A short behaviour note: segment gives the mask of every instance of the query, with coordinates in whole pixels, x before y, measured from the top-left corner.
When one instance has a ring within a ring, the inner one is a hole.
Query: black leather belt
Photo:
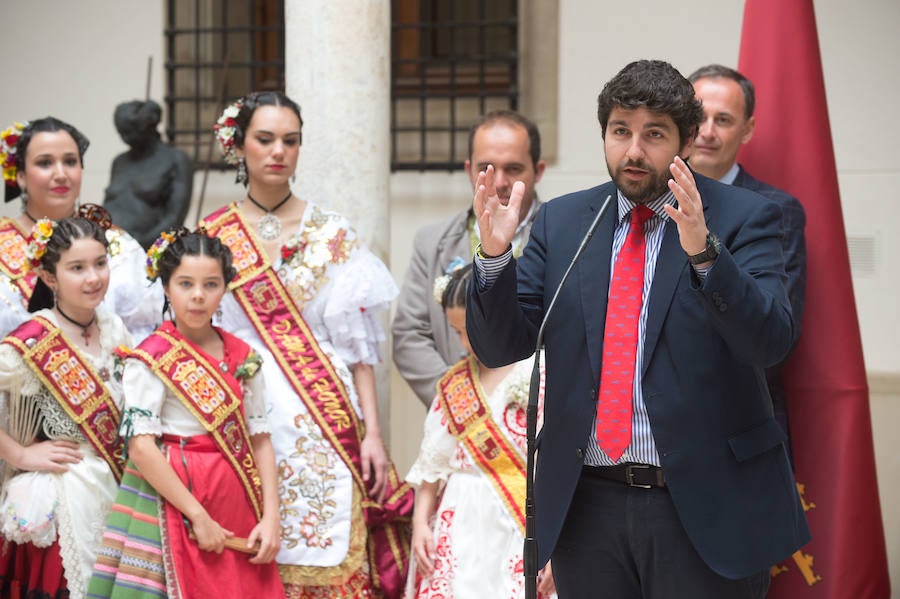
[[[582,475],[592,478],[614,481],[633,487],[644,488],[665,487],[666,485],[662,468],[655,466],[643,464],[631,463],[612,466],[583,466]]]

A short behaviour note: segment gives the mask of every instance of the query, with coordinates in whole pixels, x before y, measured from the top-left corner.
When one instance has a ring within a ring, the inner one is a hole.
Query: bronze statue
[[[161,231],[182,225],[190,207],[193,178],[193,169],[189,157],[181,150],[163,143],[157,130],[161,117],[160,105],[151,100],[142,101],[136,100],[119,104],[115,111],[114,121],[119,134],[131,148],[115,158],[112,165],[110,182],[105,194],[104,206],[110,213],[115,224],[125,229],[146,249],[156,240]]]

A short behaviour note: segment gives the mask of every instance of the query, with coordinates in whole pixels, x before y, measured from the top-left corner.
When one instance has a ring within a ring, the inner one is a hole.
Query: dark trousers
[[[771,575],[768,570],[744,579],[734,580],[722,577],[709,568],[696,552],[680,522],[668,491],[664,488],[634,488],[619,482],[595,479],[582,475],[552,558],[553,574],[560,599],[764,599]]]

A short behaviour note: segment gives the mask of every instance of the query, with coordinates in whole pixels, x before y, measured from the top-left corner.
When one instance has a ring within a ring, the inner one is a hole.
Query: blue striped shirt
[[[639,374],[642,370],[644,355],[644,347],[649,300],[649,296],[668,216],[663,209],[663,205],[676,203],[672,191],[667,191],[664,195],[645,205],[655,213],[645,224],[645,267],[641,309],[638,326],[638,334],[633,395],[632,438],[631,442],[617,463],[634,462],[646,464],[661,465],[650,425],[649,417],[643,400],[641,380]],[[611,256],[610,273],[614,273],[615,261],[623,245],[630,227],[632,211],[636,204],[625,198],[619,190],[617,197],[618,218],[614,233]],[[591,427],[590,439],[585,450],[585,463],[591,465],[608,466],[615,464],[599,447],[596,440],[595,427]]]

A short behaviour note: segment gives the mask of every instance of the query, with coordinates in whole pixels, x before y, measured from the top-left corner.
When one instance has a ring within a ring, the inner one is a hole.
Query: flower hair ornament
[[[236,153],[235,146],[236,118],[244,104],[244,98],[239,98],[227,107],[225,109],[214,126],[215,135],[221,149],[225,162],[232,166],[239,166],[240,160]]]
[[[435,279],[433,287],[433,297],[439,304],[443,304],[443,297],[451,280],[452,273],[466,266],[467,262],[462,258],[457,256],[449,263],[445,270],[445,274],[440,276]]]
[[[36,271],[41,267],[41,261],[47,250],[47,245],[53,234],[55,229],[55,222],[49,219],[43,218],[36,222],[32,229],[28,245],[26,246],[25,253],[28,260],[28,264],[31,270]]]
[[[10,187],[17,186],[16,150],[16,146],[21,135],[28,122],[15,122],[0,133],[0,166],[2,166],[3,174],[5,185]]]
[[[174,241],[191,233],[191,231],[185,227],[180,227],[161,232],[159,237],[146,252],[147,259],[146,260],[145,270],[147,278],[152,282],[158,278],[159,274],[158,267],[159,261],[167,249]],[[199,228],[196,232],[205,232],[205,229]]]

